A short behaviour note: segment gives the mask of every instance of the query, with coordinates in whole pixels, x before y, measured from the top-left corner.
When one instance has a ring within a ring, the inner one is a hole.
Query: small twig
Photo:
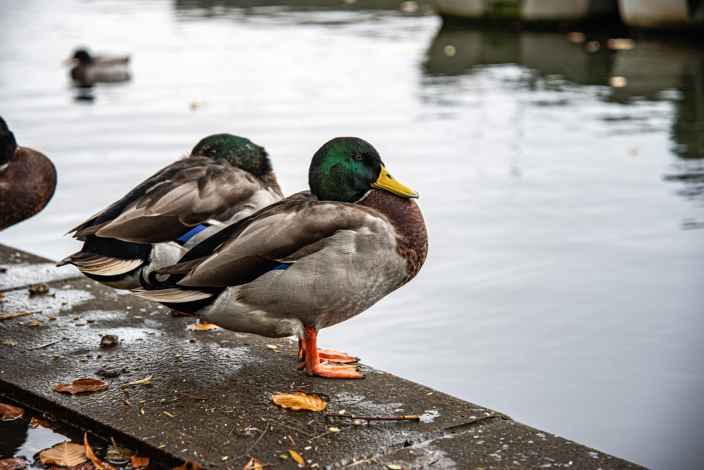
[[[30,348],[26,349],[29,351],[43,349],[58,343],[64,338],[57,340],[46,344]]]
[[[251,451],[255,448],[262,439],[267,432],[269,428],[269,424],[267,422],[267,424],[257,440],[243,453],[243,455],[248,456]]]
[[[334,420],[339,419],[358,420],[370,422],[371,421],[420,421],[420,417],[416,415],[388,416],[354,416],[350,415],[330,414],[326,414],[326,419],[334,421]]]

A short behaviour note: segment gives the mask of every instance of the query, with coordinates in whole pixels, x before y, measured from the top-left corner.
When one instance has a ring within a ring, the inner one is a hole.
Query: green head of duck
[[[340,137],[331,140],[322,146],[314,155],[309,171],[309,184],[312,192],[321,200],[327,200],[345,202],[355,202],[360,200],[372,189],[382,189],[404,198],[414,198],[419,196],[416,192],[393,178],[386,169],[378,153],[374,147],[363,139],[352,137]]]
[[[272,167],[267,153],[265,149],[246,138],[230,134],[223,133],[211,135],[204,138],[197,143],[191,152],[191,155],[198,156],[206,156],[216,160],[226,161],[256,176],[262,176],[272,172]]]
[[[17,147],[16,141],[13,133],[9,129],[5,121],[0,116],[0,165],[6,164],[15,154]]]

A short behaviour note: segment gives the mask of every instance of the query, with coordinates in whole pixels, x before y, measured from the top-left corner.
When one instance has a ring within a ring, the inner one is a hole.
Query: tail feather
[[[168,288],[152,290],[141,288],[131,290],[131,293],[141,298],[161,303],[187,303],[207,299],[212,297],[216,294],[197,290],[192,290],[177,288]]]
[[[125,274],[138,268],[145,264],[144,260],[138,259],[121,259],[82,252],[77,252],[60,261],[56,266],[62,266],[68,264],[72,264],[78,268],[82,273],[100,276],[115,276]]]

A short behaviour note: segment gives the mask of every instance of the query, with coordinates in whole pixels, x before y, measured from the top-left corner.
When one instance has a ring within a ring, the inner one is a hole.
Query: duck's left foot
[[[331,349],[322,349],[318,348],[318,355],[321,361],[325,361],[338,364],[353,364],[359,362],[359,358],[348,354]],[[298,359],[303,364],[305,363],[306,347],[304,339],[299,339],[299,344]]]
[[[325,361],[313,366],[310,371],[306,366],[307,372],[310,375],[328,378],[351,379],[361,379],[365,376],[358,371],[356,366],[352,365],[346,365],[332,364]]]
[[[340,364],[353,364],[359,362],[359,358],[331,349],[318,349],[319,358],[323,361]]]
[[[317,348],[317,330],[313,327],[305,327],[304,328],[304,336],[299,339],[299,361],[300,359],[299,369],[305,369],[309,375],[328,378],[359,379],[363,378],[363,374],[360,373],[354,363],[358,362],[358,358],[334,350]]]

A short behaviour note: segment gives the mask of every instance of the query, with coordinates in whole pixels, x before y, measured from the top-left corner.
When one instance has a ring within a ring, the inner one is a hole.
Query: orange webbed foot
[[[309,375],[328,378],[349,379],[362,379],[364,375],[360,373],[354,363],[358,362],[358,358],[334,350],[317,348],[317,330],[313,327],[304,327],[304,333],[303,337],[299,339],[299,369],[305,369]]]
[[[346,379],[361,379],[365,376],[358,371],[356,366],[352,365],[337,365],[326,362],[322,362],[317,365],[312,367],[312,370],[307,371],[309,375],[327,378]]]

